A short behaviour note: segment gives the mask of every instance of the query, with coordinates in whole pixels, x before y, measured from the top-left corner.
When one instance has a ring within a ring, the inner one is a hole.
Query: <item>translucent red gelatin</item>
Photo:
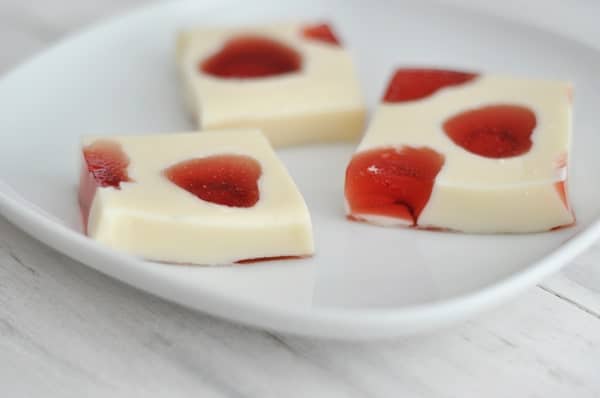
[[[129,165],[129,158],[123,151],[120,145],[116,142],[108,140],[98,140],[83,149],[83,154],[88,171],[93,175],[95,181],[102,187],[112,186],[118,189],[121,182],[129,182],[130,179],[127,173],[127,169]]]
[[[457,71],[433,69],[398,69],[393,76],[384,95],[384,102],[389,102],[394,103],[418,100],[429,96],[446,87],[464,84],[476,78],[478,74]]]
[[[560,225],[552,228],[549,230],[554,231],[559,230],[573,226],[576,224],[576,218],[574,213],[570,205],[567,193],[567,180],[563,181],[555,182],[554,186],[562,202],[566,209],[570,212],[573,217],[573,222],[564,225]]]
[[[129,158],[123,151],[120,145],[116,142],[108,140],[98,140],[83,149],[83,162],[79,190],[79,201],[84,222],[84,226],[87,226],[87,221],[91,204],[98,186],[103,187],[111,187],[119,189],[122,182],[128,182],[132,181],[127,174],[127,169],[129,165]]]
[[[323,23],[324,24],[311,25],[304,27],[302,31],[303,36],[308,39],[320,41],[340,46],[341,43],[333,31],[331,27],[327,24]]]
[[[416,226],[419,216],[429,200],[436,177],[444,163],[444,156],[429,148],[404,147],[400,149],[392,148],[375,149],[358,153],[352,159],[346,171],[346,180],[345,195],[353,218],[362,215],[374,215],[387,216],[405,220]]]
[[[569,209],[569,207],[566,190],[566,186],[565,181],[555,182],[555,188],[557,191],[561,200],[566,208]]]
[[[245,36],[234,38],[226,42],[219,52],[203,61],[200,66],[201,72],[220,78],[238,78],[242,79],[255,78],[261,78],[291,73],[299,71],[302,63],[302,58],[296,50],[272,39],[258,36]]]
[[[443,128],[449,138],[457,145],[470,152],[480,156],[491,158],[507,158],[522,155],[528,152],[532,146],[531,136],[537,123],[535,113],[527,107],[516,105],[493,105],[466,111],[450,118],[444,123]]]
[[[568,210],[570,207],[568,201],[566,186],[567,180],[566,182],[566,178],[564,181],[560,181],[555,183],[555,187],[563,203]],[[567,156],[566,152],[557,158],[554,165],[556,169],[560,170],[564,169],[566,170],[568,162]]]
[[[252,264],[262,262],[276,261],[285,260],[301,259],[303,257],[299,256],[276,256],[274,257],[265,257],[249,259],[240,260],[235,262],[237,264]]]
[[[164,174],[172,182],[178,186],[205,201],[227,206],[247,208],[255,205],[260,197],[258,181],[262,173],[261,165],[254,159],[248,156],[227,154],[188,160],[177,164],[165,170]]]

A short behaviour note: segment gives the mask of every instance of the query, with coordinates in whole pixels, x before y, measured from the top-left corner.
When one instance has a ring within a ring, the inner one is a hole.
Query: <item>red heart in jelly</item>
[[[390,148],[374,149],[358,153],[354,155],[346,171],[346,182],[345,193],[351,212],[355,214],[368,214],[394,217],[406,220],[416,225],[420,214],[426,205],[430,197],[436,177],[444,163],[444,156],[429,148],[404,147],[400,149]]]
[[[83,149],[83,153],[87,168],[92,175],[97,184],[103,187],[112,186],[110,187],[120,188],[120,183],[131,181],[127,173],[127,169],[129,165],[129,158],[123,151],[120,145],[116,142],[108,140],[98,140]]]
[[[340,46],[341,44],[339,40],[333,31],[331,27],[326,23],[321,24],[305,26],[302,31],[303,36],[308,39],[316,40],[335,45]]]
[[[200,65],[201,72],[223,79],[238,78],[242,79],[253,78],[261,78],[291,73],[299,71],[302,64],[302,58],[296,50],[282,43],[265,37],[255,36],[240,36],[228,40],[217,53],[206,59]]]
[[[476,78],[477,74],[449,70],[427,69],[407,69],[397,69],[389,84],[384,97],[384,102],[388,102],[392,103],[418,100],[429,96],[446,87],[460,85],[468,82]]]
[[[492,105],[466,111],[450,118],[443,124],[443,128],[449,138],[457,145],[474,154],[490,158],[505,158],[517,156],[527,153],[532,147],[531,135],[537,123],[535,113],[527,107],[516,105],[506,105]]]
[[[164,173],[169,180],[178,186],[205,201],[227,206],[248,208],[254,206],[258,201],[260,197],[258,181],[262,173],[261,165],[254,159],[248,156],[227,154],[229,155],[218,155],[188,160],[167,168]]]

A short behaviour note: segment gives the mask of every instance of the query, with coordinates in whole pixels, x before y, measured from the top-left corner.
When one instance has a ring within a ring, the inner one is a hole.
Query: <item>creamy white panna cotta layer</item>
[[[131,182],[122,182],[119,189],[112,187],[98,187],[91,203],[87,231],[89,236],[108,246],[148,259],[175,263],[214,264],[227,264],[242,260],[286,256],[308,256],[314,252],[310,215],[302,197],[286,169],[262,134],[255,130],[233,130],[214,132],[141,136],[86,137],[83,141],[84,148],[100,140],[108,140],[117,143],[129,159],[128,174]],[[166,169],[181,162],[223,154],[228,155],[244,155],[256,160],[263,170],[258,183],[260,197],[255,205],[245,208],[228,206],[205,201],[170,181],[164,174]]]
[[[568,157],[571,137],[571,85],[563,82],[518,79],[501,76],[481,75],[470,81],[459,85],[445,87],[424,98],[396,103],[384,102],[380,104],[366,133],[356,152],[358,153],[379,148],[425,147],[433,149],[444,157],[444,164],[436,177],[429,200],[419,216],[417,226],[430,227],[477,233],[519,233],[544,231],[574,223],[574,216],[569,204],[561,197],[560,186],[566,186]],[[444,122],[463,112],[493,105],[514,105],[528,108],[535,113],[536,125],[531,136],[532,146],[526,153],[512,157],[492,158],[472,153],[455,143],[444,131]],[[356,214],[349,207],[348,214],[361,220],[383,225],[398,225],[407,223],[376,214]]]
[[[302,33],[305,24],[294,23],[248,28],[203,28],[181,32],[178,42],[177,56],[183,88],[189,110],[201,129],[210,129],[236,127],[260,128],[274,146],[280,146],[346,140],[358,140],[364,130],[365,120],[365,106],[360,90],[360,86],[350,54],[342,46],[304,37]],[[273,40],[297,52],[301,59],[301,66],[298,71],[279,75],[255,78],[221,78],[205,73],[201,68],[202,62],[220,52],[229,40],[249,36]]]

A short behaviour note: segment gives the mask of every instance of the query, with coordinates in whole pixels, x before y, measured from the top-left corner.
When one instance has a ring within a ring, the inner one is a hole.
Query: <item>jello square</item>
[[[215,132],[138,136],[87,137],[83,139],[83,165],[80,187],[80,202],[88,236],[108,246],[146,259],[165,262],[213,265],[277,258],[310,256],[314,250],[310,215],[301,195],[282,162],[278,158],[266,138],[258,130],[231,130]]]
[[[179,35],[177,50],[177,58],[187,106],[201,130],[237,127],[260,128],[274,146],[278,146],[337,141],[358,140],[365,128],[365,108],[356,72],[351,57],[329,25],[292,23],[243,28],[203,28],[186,31]]]
[[[568,196],[567,185],[568,164],[571,136],[571,112],[572,90],[570,83],[555,81],[531,80],[511,77],[432,69],[399,69],[395,73],[367,131],[347,169],[345,191],[347,214],[350,219],[388,226],[403,226],[460,231],[472,233],[521,233],[546,231],[573,224],[575,220]]]

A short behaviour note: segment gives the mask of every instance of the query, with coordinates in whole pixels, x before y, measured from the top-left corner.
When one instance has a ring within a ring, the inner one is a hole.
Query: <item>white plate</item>
[[[407,335],[433,329],[464,318],[512,296],[560,268],[600,236],[599,214],[600,137],[597,117],[600,100],[600,54],[571,41],[538,30],[452,8],[408,2],[320,1],[310,5],[275,1],[214,1],[165,3],[104,24],[60,44],[6,77],[0,84],[0,208],[3,215],[40,240],[102,272],[157,295],[218,316],[261,327],[307,335],[349,339]],[[305,196],[313,216],[318,252],[313,259],[239,267],[204,268],[147,263],[107,249],[82,236],[76,196],[80,135],[184,131],[192,128],[182,108],[172,55],[175,33],[181,27],[206,24],[260,23],[267,20],[324,18],[332,19],[355,56],[370,106],[374,105],[393,66],[402,64],[437,65],[531,76],[571,79],[576,83],[576,121],[571,185],[578,226],[556,232],[521,236],[480,236],[380,228],[348,222],[343,217],[342,194],[343,172],[352,148],[344,145],[288,149],[279,151]]]

